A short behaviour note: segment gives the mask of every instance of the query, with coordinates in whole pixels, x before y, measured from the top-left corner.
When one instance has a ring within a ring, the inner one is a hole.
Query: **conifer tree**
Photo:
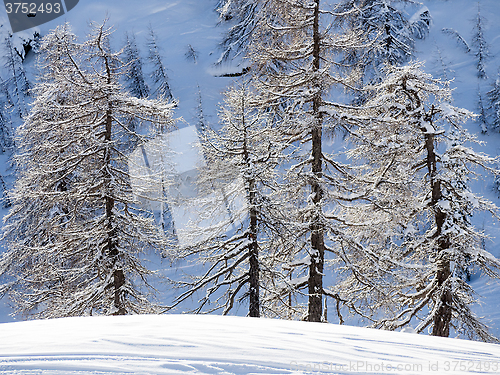
[[[1,203],[2,208],[8,208],[11,206],[10,201],[8,197],[7,186],[6,186],[4,177],[1,174],[0,176],[0,182],[1,196],[0,201],[1,199],[2,205]]]
[[[358,48],[342,51],[345,57],[344,61],[348,64],[358,67],[360,63],[363,67],[362,75],[367,75],[363,81],[368,82],[374,79],[381,79],[383,64],[401,65],[415,56],[415,39],[423,39],[428,33],[431,21],[428,9],[421,10],[417,17],[409,19],[402,8],[406,5],[415,4],[410,0],[344,0],[338,4],[336,10],[337,14],[337,24],[346,26],[359,33],[364,37],[366,45],[363,49]]]
[[[358,247],[345,233],[345,225],[336,214],[340,203],[361,198],[363,194],[352,190],[349,181],[349,168],[328,151],[326,137],[333,137],[337,130],[349,131],[350,127],[355,125],[355,119],[343,120],[344,109],[348,107],[333,100],[330,95],[335,86],[352,88],[357,77],[338,73],[336,60],[339,52],[360,47],[360,41],[357,33],[334,34],[331,28],[324,29],[332,20],[332,12],[321,9],[320,0],[314,2],[277,0],[266,3],[261,10],[262,22],[256,30],[250,46],[251,71],[255,74],[255,84],[261,96],[261,106],[274,115],[274,124],[282,135],[282,139],[293,149],[294,161],[285,167],[286,181],[282,189],[284,200],[297,208],[289,221],[295,225],[288,240],[298,250],[293,252],[287,268],[292,271],[293,277],[288,283],[294,289],[286,291],[290,301],[295,299],[301,303],[305,297],[307,301],[302,318],[309,321],[326,321],[324,306],[327,297],[340,301],[329,283],[332,278],[327,275],[336,271],[324,266],[328,256],[338,257],[339,251]],[[281,300],[285,302],[286,296],[282,295]]]
[[[450,28],[444,28],[443,27],[442,32],[451,36],[455,39],[459,47],[463,48],[461,49],[466,53],[470,53],[471,49],[469,45],[465,39],[455,30]]]
[[[15,157],[20,174],[10,195],[12,207],[6,219],[4,230],[7,248],[0,261],[0,273],[4,280],[2,290],[9,293],[17,313],[36,318],[45,318],[99,314],[132,314],[158,311],[148,294],[148,279],[153,273],[141,264],[142,253],[160,249],[166,243],[162,231],[155,224],[151,214],[137,208],[135,196],[131,189],[126,157],[123,152],[123,144],[132,136],[143,142],[145,137],[131,132],[124,124],[124,118],[132,117],[155,126],[172,127],[171,105],[161,101],[139,100],[126,92],[118,82],[124,73],[119,54],[105,48],[110,32],[104,25],[94,26],[87,40],[79,44],[67,24],[57,28],[46,36],[42,41],[39,79],[33,90],[34,102],[29,115],[19,129],[19,151]]]
[[[276,175],[275,167],[281,155],[281,143],[269,122],[268,115],[255,107],[255,94],[247,82],[243,82],[225,92],[225,100],[219,114],[222,126],[218,132],[207,125],[201,135],[201,143],[207,166],[201,169],[198,183],[200,199],[196,200],[203,219],[190,234],[192,239],[187,246],[179,249],[176,257],[193,263],[206,265],[206,270],[200,275],[191,275],[189,280],[179,282],[185,289],[175,301],[175,306],[199,292],[203,296],[198,302],[194,312],[207,312],[222,309],[223,314],[229,313],[237,302],[248,301],[248,316],[259,317],[266,308],[261,301],[262,287],[267,279],[274,274],[270,265],[273,251],[278,241],[276,234],[281,226],[279,220],[283,207],[274,203],[271,195]],[[220,207],[229,207],[232,215],[228,218],[220,211]]]
[[[197,64],[198,53],[191,44],[188,44],[186,49],[185,56],[186,60],[191,61],[195,64]]]
[[[169,100],[173,100],[173,98],[170,87],[168,81],[168,76],[160,55],[160,51],[159,47],[157,43],[157,38],[154,31],[150,26],[149,31],[148,45],[149,51],[148,60],[154,67],[151,77],[155,85],[154,89],[152,94],[159,98],[164,98]]]
[[[487,108],[490,112],[491,124],[492,128],[496,130],[500,130],[500,72],[497,78],[492,85],[491,89],[487,92],[488,104]]]
[[[436,77],[442,80],[444,84],[445,84],[452,81],[454,74],[454,70],[453,70],[449,67],[450,63],[448,59],[444,56],[443,55],[442,50],[438,47],[440,46],[436,46],[435,52],[435,56],[437,68],[439,72]]]
[[[5,103],[0,102],[0,153],[4,153],[12,149],[13,145],[13,137],[11,125],[10,118],[7,113]]]
[[[143,64],[139,52],[134,34],[130,35],[127,33],[125,34],[126,42],[123,53],[124,55],[124,61],[127,67],[125,78],[128,84],[127,87],[132,95],[138,98],[147,98],[149,94],[149,89],[145,81],[142,68]]]
[[[484,26],[486,21],[484,17],[481,15],[479,2],[477,14],[475,18],[475,23],[473,31],[473,35],[472,44],[475,50],[475,55],[477,59],[476,65],[478,78],[482,79],[486,79],[487,75],[485,69],[485,63],[490,55],[488,43],[486,41],[484,35]]]
[[[476,266],[486,275],[498,279],[500,262],[482,247],[484,234],[470,223],[470,219],[476,211],[489,211],[496,216],[497,209],[494,204],[470,191],[470,181],[476,177],[476,166],[491,172],[495,160],[465,145],[476,140],[460,126],[471,116],[470,112],[450,105],[451,90],[440,82],[423,72],[419,63],[402,67],[387,67],[387,76],[373,92],[373,98],[366,104],[366,125],[358,128],[354,140],[360,146],[352,150],[349,154],[369,163],[363,164],[370,166],[361,181],[372,184],[365,212],[359,213],[359,207],[351,209],[349,220],[357,223],[355,236],[373,251],[380,261],[369,277],[383,287],[383,293],[367,295],[365,285],[353,275],[339,286],[340,291],[348,287],[357,289],[360,305],[368,302],[366,317],[371,317],[374,326],[392,330],[412,324],[418,333],[428,328],[431,334],[437,336],[449,336],[454,328],[457,334],[486,341],[494,341],[487,328],[471,310],[469,305],[476,302],[473,289],[462,278],[463,270],[470,266]],[[373,306],[381,308],[382,316],[371,315]]]
[[[5,66],[8,72],[8,78],[4,81],[5,89],[9,91],[10,98],[16,108],[16,111],[19,117],[23,117],[26,113],[26,97],[29,96],[29,91],[31,87],[31,84],[28,79],[20,56],[14,48],[11,33],[5,37],[3,46],[5,51],[6,61]]]
[[[216,9],[219,13],[221,21],[229,22],[230,26],[228,31],[225,35],[220,45],[222,52],[218,62],[219,64],[223,62],[237,57],[246,55],[248,46],[253,37],[253,34],[259,22],[259,0],[220,0]]]
[[[198,104],[196,110],[196,125],[195,125],[197,130],[200,134],[204,134],[207,127],[207,122],[204,114],[203,107],[203,103],[200,86],[198,84],[198,96],[197,100]]]
[[[486,133],[488,129],[489,125],[488,124],[488,117],[485,104],[483,98],[483,96],[480,90],[480,87],[478,87],[478,99],[477,103],[479,112],[478,115],[479,115],[477,121],[480,125],[482,133]]]

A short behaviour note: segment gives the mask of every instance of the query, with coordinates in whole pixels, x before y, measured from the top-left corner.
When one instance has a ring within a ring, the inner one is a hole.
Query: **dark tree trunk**
[[[324,230],[323,225],[319,216],[319,212],[315,212],[310,228],[311,232],[311,248],[308,287],[309,296],[308,307],[308,321],[320,322],[322,317],[323,278],[324,254]],[[313,147],[312,153],[313,159],[313,170],[314,178],[321,178],[322,173],[321,152],[321,128],[317,128],[312,131]],[[318,207],[322,198],[322,190],[319,182],[315,180],[311,183],[312,201]]]
[[[439,299],[439,300],[435,302],[441,304],[436,314],[434,317],[432,335],[435,336],[448,337],[449,335],[450,324],[452,316],[452,295],[450,289],[442,286],[446,282],[451,273],[450,270],[450,263],[446,260],[439,260],[438,265],[437,275],[436,275],[440,289],[443,288]]]
[[[310,227],[311,235],[311,248],[309,272],[308,287],[309,298],[308,303],[308,321],[318,322],[322,321],[323,276],[324,258],[324,229],[321,217],[320,212],[316,211],[312,219]],[[315,119],[311,132],[312,138],[312,169],[313,177],[311,181],[311,186],[312,200],[316,210],[321,210],[320,206],[323,194],[323,192],[319,181],[322,177],[322,116],[319,110],[322,102],[320,88],[319,84],[316,84],[317,92],[313,100],[313,115]],[[319,0],[315,0],[314,18],[313,27],[313,71],[319,71],[320,65],[320,44],[319,21]]]
[[[260,292],[259,283],[260,271],[257,236],[258,234],[258,218],[256,194],[256,185],[255,180],[251,174],[246,177],[247,190],[247,197],[250,209],[249,210],[250,222],[248,230],[248,237],[250,242],[248,246],[249,256],[249,317],[260,317]],[[243,147],[243,155],[246,168],[252,168],[252,164],[250,159],[250,155],[248,141],[247,127],[245,115],[246,105],[243,94],[242,99],[242,127],[244,132]]]
[[[437,239],[437,257],[438,261],[436,274],[435,276],[437,280],[439,293],[438,300],[434,302],[440,305],[434,317],[432,335],[437,336],[448,337],[452,315],[452,295],[450,290],[446,283],[451,274],[449,260],[445,258],[445,252],[450,246],[449,239],[442,232],[442,228],[446,218],[446,213],[441,210],[437,204],[442,198],[442,193],[440,181],[436,179],[437,173],[436,156],[434,146],[434,135],[425,133],[425,144],[427,151],[427,164],[432,192],[431,200],[431,204],[434,208],[436,228],[435,238]],[[434,108],[432,108],[429,117],[424,120],[432,124],[432,118],[434,114]]]
[[[116,267],[120,256],[118,248],[117,237],[115,226],[115,219],[113,211],[115,202],[112,193],[112,189],[111,185],[112,181],[111,171],[112,133],[113,110],[111,102],[108,97],[108,107],[106,115],[106,120],[104,137],[105,139],[104,170],[104,177],[106,189],[105,204],[105,210],[107,225],[107,253],[113,269],[113,282],[112,286],[114,295],[114,304],[115,310],[113,315],[124,315],[128,313],[125,307],[125,291],[122,289],[125,284],[125,276],[123,270]],[[110,64],[106,56],[102,47],[102,39],[99,39],[99,47],[103,53],[104,62],[106,70],[108,84],[112,84],[112,76]]]
[[[116,265],[119,260],[119,255],[115,225],[114,220],[114,215],[113,211],[114,205],[114,200],[111,194],[111,177],[109,174],[109,169],[111,166],[111,151],[112,119],[111,108],[109,108],[107,113],[106,122],[105,140],[107,145],[104,158],[105,166],[105,181],[108,192],[105,197],[105,208],[107,224],[107,252],[110,258],[110,262],[114,268],[113,275],[114,304],[115,310],[114,315],[125,315],[127,312],[124,306],[124,292],[122,288],[125,284],[125,276],[122,269],[116,268]]]
[[[250,202],[250,241],[249,250],[250,254],[249,259],[249,317],[260,317],[260,308],[259,285],[259,275],[260,271],[258,255],[257,228],[257,218],[255,184],[252,179],[249,184],[250,188],[250,196],[249,194]]]
[[[450,266],[450,262],[446,257],[445,251],[449,248],[450,244],[447,236],[442,234],[442,228],[446,218],[446,213],[440,210],[435,204],[442,198],[441,189],[439,181],[434,181],[432,197],[433,204],[435,208],[436,234],[437,238],[438,254],[436,277],[438,285],[439,297],[436,303],[440,305],[434,317],[432,335],[444,337],[448,337],[452,315],[452,295],[447,281],[451,274]]]

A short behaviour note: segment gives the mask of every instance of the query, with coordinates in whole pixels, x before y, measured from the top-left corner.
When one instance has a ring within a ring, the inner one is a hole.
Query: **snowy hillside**
[[[218,22],[218,16],[214,9],[214,2],[208,1],[189,0],[180,2],[174,1],[149,0],[141,3],[112,0],[106,1],[80,0],[77,6],[64,16],[35,28],[42,36],[64,22],[69,22],[74,32],[83,39],[89,31],[90,21],[101,22],[108,17],[108,24],[114,28],[115,32],[111,39],[112,47],[119,49],[125,45],[125,32],[136,35],[139,52],[145,57],[147,53],[146,41],[149,27],[153,29],[157,35],[163,61],[167,70],[173,95],[180,103],[176,115],[193,124],[199,89],[202,94],[202,98],[206,103],[206,110],[213,115],[216,111],[208,109],[215,108],[220,99],[219,94],[230,80],[226,78],[214,77],[222,73],[212,65],[218,58],[217,45],[225,28],[216,26]],[[0,30],[3,37],[8,30],[7,16],[3,8],[0,12],[0,24],[4,25]],[[196,62],[187,58],[188,46],[192,46],[196,53]],[[31,29],[14,35],[22,39],[29,38],[33,30]],[[26,63],[31,72],[33,68],[32,59]],[[149,74],[148,67],[144,73]]]
[[[28,373],[42,370],[48,373],[69,373],[84,370],[88,373],[124,372],[153,373],[266,373],[287,374],[316,369],[318,365],[327,373],[395,373],[393,367],[404,366],[396,373],[499,373],[500,367],[500,346],[343,326],[230,317],[180,315],[70,318],[47,321],[13,322],[22,318],[13,316],[5,298],[0,300],[0,335],[0,373]],[[57,19],[37,28],[42,36],[66,20],[71,24],[75,33],[83,40],[88,31],[88,21],[101,21],[107,17],[116,30],[111,40],[112,47],[119,49],[125,45],[125,32],[134,33],[141,56],[147,56],[148,27],[155,31],[173,96],[179,102],[173,116],[179,119],[177,126],[187,131],[198,123],[201,108],[205,121],[214,126],[219,122],[217,114],[223,91],[233,80],[220,75],[242,71],[237,63],[215,66],[220,54],[218,46],[227,25],[219,24],[214,0],[149,0],[142,2],[114,0],[80,0],[79,4],[63,18]],[[452,79],[454,105],[478,112],[478,95],[486,96],[500,69],[500,0],[480,0],[481,13],[485,20],[484,36],[489,45],[489,55],[485,62],[487,79],[478,79],[474,51],[466,52],[453,33],[442,30],[454,30],[472,47],[474,20],[478,10],[477,0],[421,0],[422,5],[411,8],[421,12],[426,6],[433,17],[428,37],[416,43],[417,52],[415,58],[425,62],[425,70],[437,78]],[[492,328],[491,333],[500,338],[500,283],[473,273],[470,283],[479,295],[480,304],[472,309]],[[483,243],[486,250],[500,258],[500,224],[487,215],[480,214],[470,220],[491,238]],[[476,135],[485,144],[474,146],[476,150],[494,156],[500,155],[500,133],[490,130],[481,134],[481,123],[471,120],[465,125],[469,132]],[[473,191],[500,205],[500,200],[492,176],[480,177],[473,184]],[[152,267],[173,278],[185,270],[171,268],[168,261],[154,257]],[[170,303],[176,294],[166,283],[156,286],[163,294],[158,297],[164,305]],[[7,156],[0,154],[0,173],[8,175]],[[186,164],[183,170],[192,171],[197,161],[177,155]],[[24,63],[29,75],[35,74],[34,61],[30,56]],[[6,34],[6,14],[0,10],[1,33]],[[246,315],[246,309],[236,307],[232,314]],[[335,311],[334,301],[329,300],[329,312]],[[17,35],[21,38],[30,36],[30,30]],[[149,74],[152,67],[145,65],[145,73]]]
[[[170,315],[166,316],[139,316],[68,318],[3,324],[0,331],[0,374],[104,374],[108,373],[173,374],[284,374],[318,373],[347,374],[433,374],[498,373],[500,369],[500,346],[496,345],[442,338],[434,338],[406,333],[397,333],[353,327],[310,323],[236,317]]]

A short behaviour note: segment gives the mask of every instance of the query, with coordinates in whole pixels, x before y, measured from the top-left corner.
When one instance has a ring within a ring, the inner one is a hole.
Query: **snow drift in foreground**
[[[18,374],[37,373],[55,374],[116,373],[166,374],[288,374],[309,373],[358,374],[495,373],[500,373],[500,345],[452,339],[328,324],[238,317],[178,315],[138,315],[118,317],[88,317],[20,322],[0,324],[0,373]]]

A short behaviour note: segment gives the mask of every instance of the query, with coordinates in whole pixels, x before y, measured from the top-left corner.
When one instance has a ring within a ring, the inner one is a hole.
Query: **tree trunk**
[[[432,335],[435,336],[448,337],[449,335],[450,324],[452,316],[452,311],[451,307],[452,303],[452,295],[450,290],[448,287],[444,287],[439,299],[436,303],[440,304],[437,312],[434,317]],[[450,275],[451,274],[449,261],[441,259],[438,262],[437,279],[440,290]]]
[[[259,285],[259,275],[260,271],[258,255],[257,228],[257,216],[255,190],[255,183],[252,179],[249,184],[250,188],[250,230],[250,237],[249,252],[250,252],[249,261],[249,317],[260,317],[260,308]]]
[[[106,115],[105,138],[104,174],[106,194],[105,199],[105,210],[107,225],[107,252],[110,259],[113,270],[113,284],[112,284],[114,296],[114,310],[113,315],[126,315],[127,311],[124,305],[125,299],[125,291],[122,289],[125,284],[125,276],[123,270],[118,267],[120,254],[118,248],[117,237],[113,210],[115,201],[111,193],[112,189],[111,185],[112,181],[111,171],[110,173],[112,158],[111,160],[112,137],[112,106],[108,97],[108,107]],[[104,60],[106,71],[108,84],[112,84],[112,75],[108,59],[105,55]],[[104,52],[101,45],[102,40],[99,40],[99,48]]]
[[[111,166],[111,148],[112,123],[111,108],[109,108],[107,113],[106,122],[105,141],[107,145],[104,158],[105,166],[105,182],[107,190],[105,198],[105,207],[107,226],[107,251],[110,258],[113,269],[113,280],[114,302],[115,311],[114,311],[113,315],[125,315],[127,312],[124,306],[124,293],[122,289],[125,283],[125,277],[122,269],[116,268],[119,258],[119,253],[117,245],[116,231],[114,227],[114,215],[113,211],[114,205],[114,200],[111,194],[111,177],[109,174],[109,169]]]
[[[258,255],[258,243],[257,238],[258,226],[258,222],[256,194],[256,186],[255,179],[251,175],[246,177],[246,183],[248,188],[247,195],[248,202],[250,207],[249,212],[250,220],[248,237],[250,242],[248,246],[249,256],[249,317],[260,317],[260,290],[259,285],[260,269]],[[247,127],[245,115],[246,108],[245,95],[243,91],[241,100],[242,116],[242,127],[244,132],[243,147],[243,155],[246,168],[252,168],[248,147],[248,140]]]
[[[432,335],[436,336],[447,337],[449,336],[449,331],[452,314],[452,295],[447,281],[451,274],[450,265],[450,261],[445,258],[445,252],[450,246],[449,240],[446,235],[442,235],[442,227],[446,218],[446,213],[442,212],[439,207],[435,207],[435,219],[437,228],[436,233],[438,240],[438,256],[436,276],[438,284],[438,289],[440,292],[439,298],[435,303],[440,305],[434,317]],[[434,181],[433,198],[433,205],[438,201],[434,199],[441,199],[442,197],[439,181]]]
[[[309,272],[308,287],[309,298],[308,303],[308,321],[318,322],[322,321],[322,313],[324,252],[324,229],[320,212],[319,213],[323,192],[320,183],[322,176],[322,116],[319,110],[322,101],[319,83],[316,86],[317,92],[313,100],[313,116],[315,120],[311,133],[312,137],[312,169],[313,177],[311,181],[311,187],[312,201],[315,207],[315,211],[310,225],[311,235],[311,248]],[[315,0],[313,31],[313,71],[319,71],[320,65],[320,44],[319,21],[319,0]]]
[[[442,234],[442,228],[446,218],[446,213],[441,210],[437,204],[442,198],[442,194],[440,181],[436,179],[437,172],[436,157],[434,146],[434,134],[425,134],[427,154],[427,164],[432,192],[431,203],[434,209],[436,228],[435,238],[437,238],[437,255],[438,261],[437,266],[436,277],[438,284],[438,289],[440,292],[439,299],[435,302],[439,307],[434,317],[432,335],[437,336],[448,337],[452,315],[452,296],[449,287],[445,285],[451,274],[449,260],[444,258],[444,252],[449,248],[450,244],[447,236]],[[432,119],[434,108],[432,108],[430,116],[427,120],[432,124]]]

